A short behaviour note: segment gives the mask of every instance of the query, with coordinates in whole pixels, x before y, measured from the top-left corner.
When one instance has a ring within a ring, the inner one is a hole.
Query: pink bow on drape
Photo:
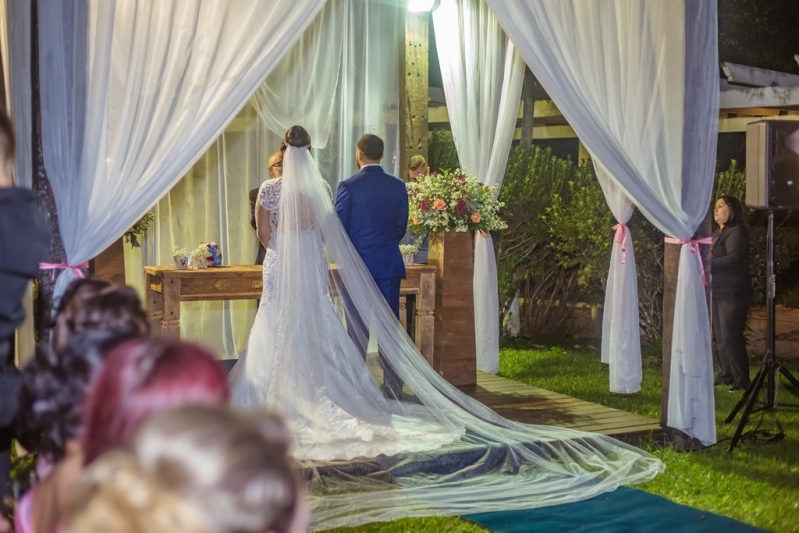
[[[700,244],[712,245],[712,238],[710,237],[699,239],[693,239],[683,240],[669,237],[665,237],[664,242],[671,244],[677,244],[681,245],[686,244],[691,244],[691,253],[697,256],[702,276],[702,282],[705,286],[707,283],[703,262],[699,248]]]
[[[88,262],[78,265],[70,265],[64,262],[61,263],[40,263],[39,267],[41,271],[42,270],[48,270],[52,271],[52,276],[54,279],[56,270],[64,270],[68,269],[73,271],[78,278],[83,278],[85,277],[81,269],[89,269],[89,264]]]
[[[616,233],[615,240],[617,243],[621,244],[622,248],[622,259],[621,263],[626,265],[626,230],[627,224],[621,222],[613,226]]]

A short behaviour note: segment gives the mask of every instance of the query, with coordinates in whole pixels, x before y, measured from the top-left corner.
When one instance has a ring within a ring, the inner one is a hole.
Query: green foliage
[[[124,241],[130,243],[132,247],[140,247],[138,236],[150,228],[155,216],[151,213],[147,213],[132,226],[128,231],[123,234]]]
[[[405,533],[428,532],[465,533],[488,533],[485,529],[471,522],[455,517],[428,517],[424,518],[414,518],[398,520],[390,522],[381,522],[366,524],[362,526],[351,528],[340,528],[329,530],[329,533]]]
[[[589,303],[600,303],[604,300],[603,289],[607,278],[612,240],[608,238],[610,228],[615,224],[612,214],[608,208],[601,188],[594,174],[591,160],[583,160],[574,175],[574,179],[568,182],[565,194],[553,194],[551,206],[545,208],[544,218],[547,224],[551,240],[551,248],[555,251],[558,264],[565,269],[576,269],[578,274],[578,283],[589,290]]]
[[[663,496],[673,501],[737,519],[769,531],[796,532],[799,516],[796,495],[799,490],[799,412],[783,408],[778,411],[778,418],[786,434],[786,439],[775,443],[759,443],[744,440],[732,455],[727,453],[728,442],[720,442],[731,437],[736,425],[723,425],[723,420],[741,396],[727,392],[725,387],[717,387],[715,391],[717,428],[720,445],[691,453],[679,452],[671,447],[649,449],[666,464],[665,472],[638,488]],[[506,377],[563,394],[656,419],[660,418],[662,369],[660,360],[652,356],[644,356],[642,391],[631,396],[608,393],[607,365],[601,364],[598,351],[590,348],[577,350],[558,346],[536,349],[525,345],[503,350],[500,357],[500,374]],[[765,415],[762,429],[776,431],[774,415]],[[790,361],[786,364],[795,375],[799,371],[797,361]],[[754,360],[751,365],[753,375],[758,370]],[[752,429],[761,415],[753,417]]]
[[[431,170],[440,172],[445,171],[453,171],[460,167],[457,151],[451,135],[446,132],[440,131],[433,131],[429,137],[428,154],[428,165]]]

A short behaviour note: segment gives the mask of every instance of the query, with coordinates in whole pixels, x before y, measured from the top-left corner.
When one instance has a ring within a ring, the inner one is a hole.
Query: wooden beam
[[[799,87],[775,87],[743,88],[739,88],[721,91],[720,98],[720,109],[761,108],[767,107],[772,108],[787,108],[799,106]]]
[[[787,73],[726,62],[722,62],[721,66],[729,83],[739,85],[743,85],[755,87],[770,87],[774,86],[783,87],[790,87],[799,86],[799,76]]]
[[[427,159],[428,155],[428,110],[429,88],[428,78],[429,24],[430,14],[427,12],[413,13],[403,10],[405,21],[404,43],[401,47],[400,70],[400,177],[406,178],[409,159],[415,155],[421,155]]]

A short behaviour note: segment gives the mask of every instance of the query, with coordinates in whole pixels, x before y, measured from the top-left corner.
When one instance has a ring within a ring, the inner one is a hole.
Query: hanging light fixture
[[[413,12],[428,12],[432,10],[436,0],[408,0],[407,7],[408,11]]]

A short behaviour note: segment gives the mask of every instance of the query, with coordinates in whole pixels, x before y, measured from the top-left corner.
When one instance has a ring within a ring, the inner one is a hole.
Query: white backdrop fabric
[[[365,132],[375,132],[386,141],[385,170],[397,173],[396,161],[391,160],[398,141],[399,102],[398,75],[404,4],[401,0],[328,0],[306,31],[287,53],[237,117],[210,148],[154,208],[155,219],[152,227],[144,236],[141,249],[125,245],[127,281],[143,290],[142,264],[170,264],[173,245],[192,249],[201,241],[216,241],[222,248],[224,264],[252,264],[256,256],[259,241],[249,223],[248,192],[270,177],[267,170],[269,156],[278,150],[284,133],[293,124],[305,125],[312,135],[314,155],[324,177],[334,190],[338,183],[358,171],[354,160],[356,140]],[[246,345],[255,310],[255,300],[226,302],[195,302],[182,304],[181,329],[183,337],[198,340],[216,348],[226,358],[237,358]]]
[[[485,184],[501,186],[515,129],[526,65],[507,38],[497,20],[483,0],[443,0],[433,14],[436,42],[448,111],[454,140],[462,167]],[[475,332],[478,370],[494,373],[499,371],[499,318],[498,285],[495,253],[490,235],[482,236],[478,234],[475,238],[474,281]]]
[[[322,6],[325,0],[241,0],[234,3],[218,0],[158,2],[154,0],[86,0],[71,2],[44,0],[39,4],[39,34],[43,148],[45,164],[57,204],[61,232],[69,265],[81,265],[111,244],[164,195],[209,147],[302,33]],[[68,269],[58,282],[62,287],[74,274]]]
[[[633,244],[630,231],[627,225],[634,211],[634,207],[608,176],[606,171],[598,161],[595,169],[609,207],[617,221],[612,249],[603,310],[601,357],[602,362],[609,364],[609,388],[611,392],[627,394],[641,391],[642,371],[636,266]]]
[[[486,0],[525,60],[596,161],[602,162],[614,184],[664,233],[684,241],[690,241],[706,213],[710,201],[717,139],[718,89],[716,0]],[[716,441],[709,326],[699,263],[690,243],[682,245],[675,315],[669,400],[668,424],[710,445]]]

